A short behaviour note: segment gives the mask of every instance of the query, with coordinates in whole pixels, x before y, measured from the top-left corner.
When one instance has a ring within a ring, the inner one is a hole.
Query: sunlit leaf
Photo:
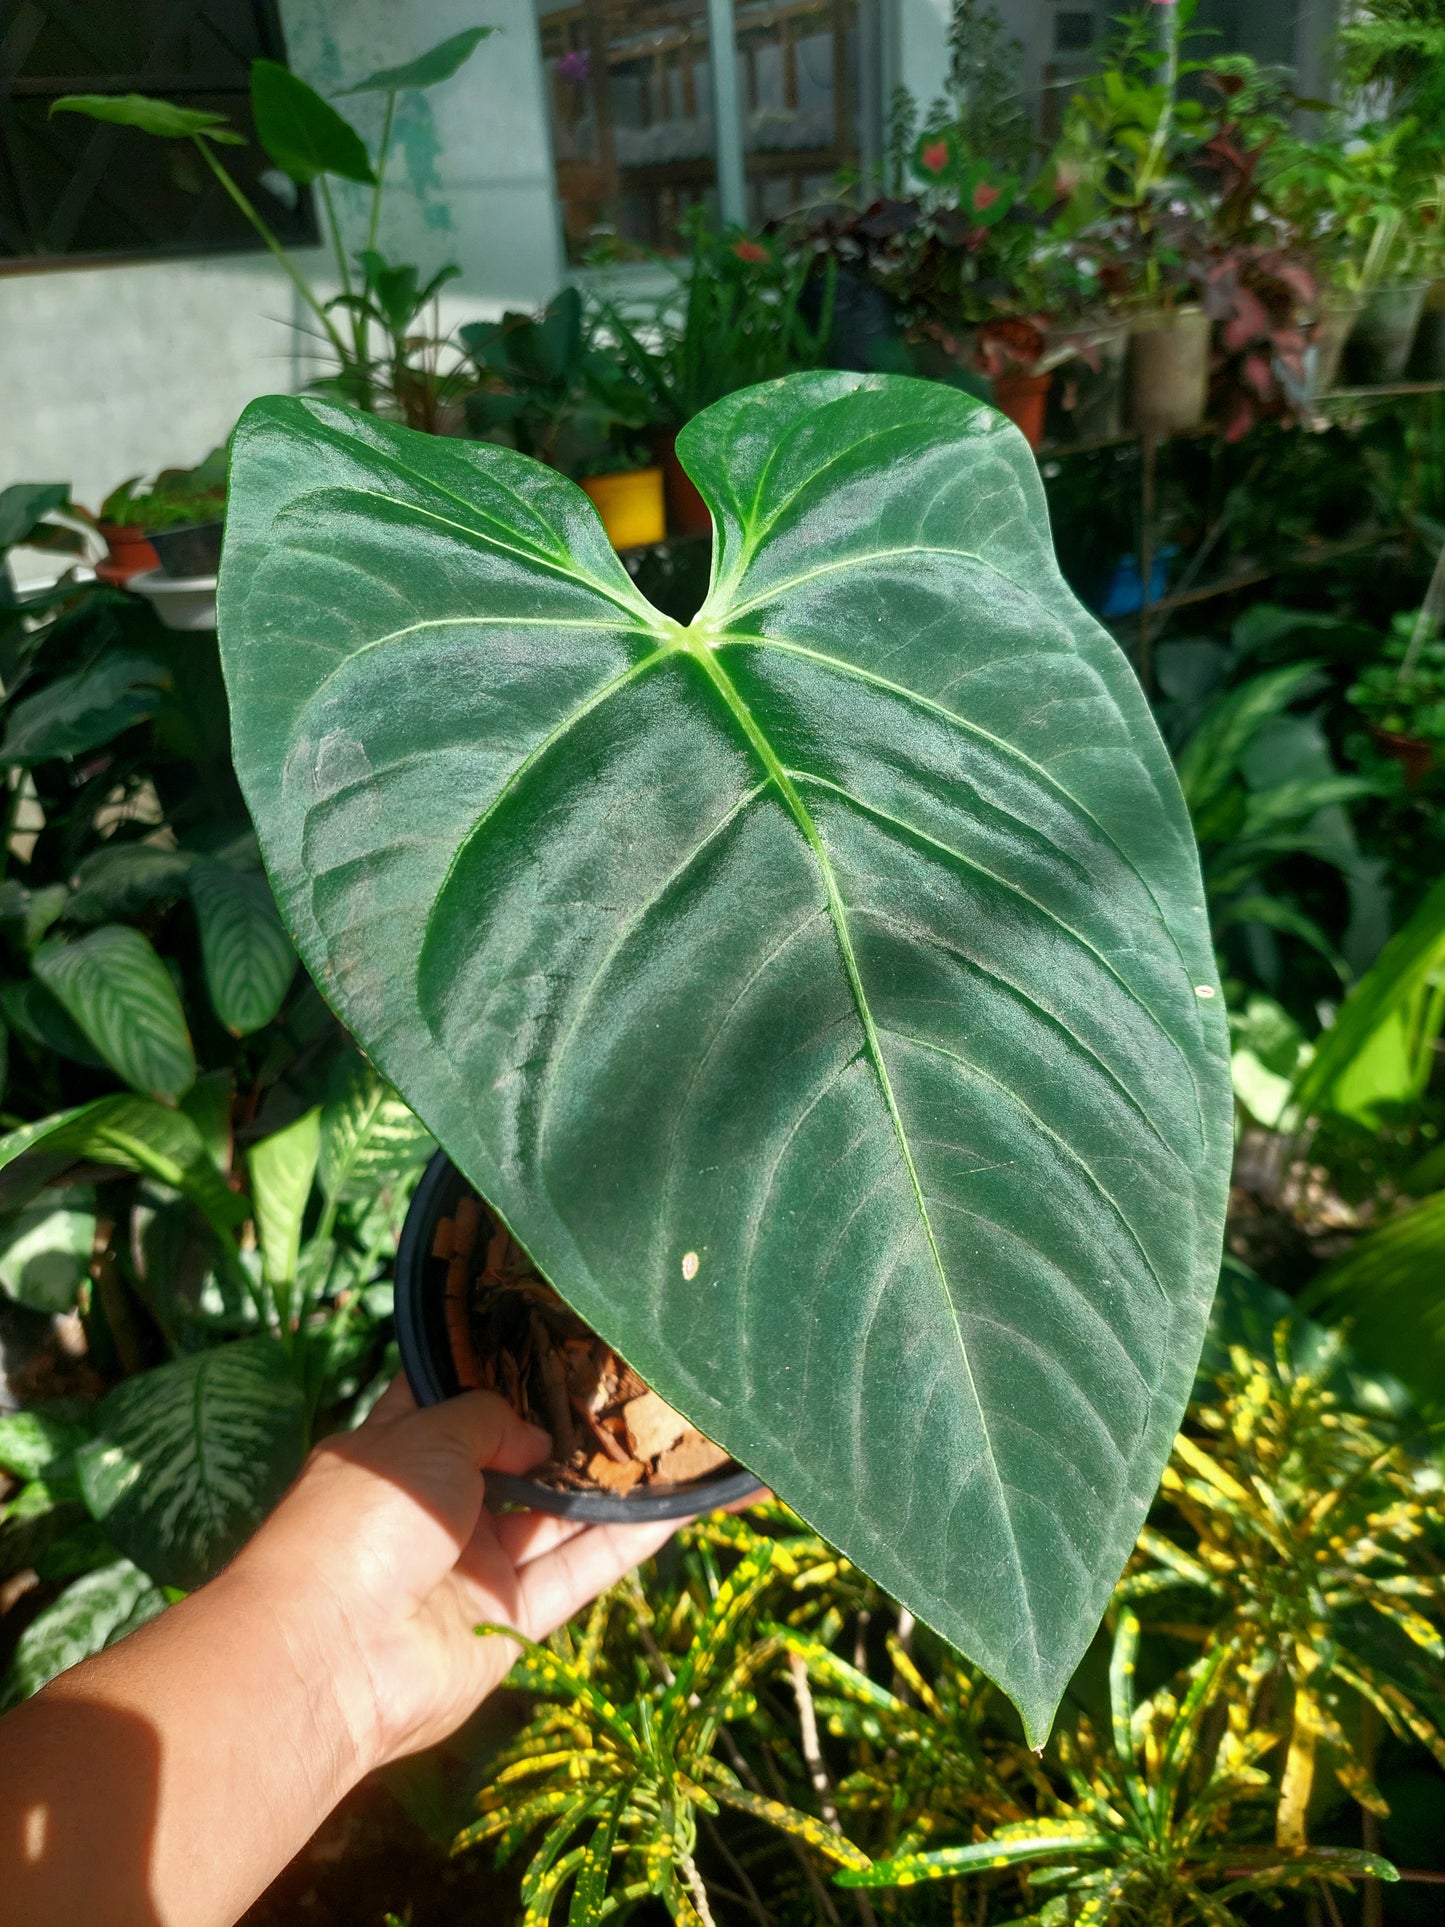
[[[194,1082],[196,1066],[183,1008],[166,967],[143,934],[125,925],[104,925],[74,942],[53,941],[42,945],[33,958],[34,972],[65,1008],[70,1017],[117,1074],[138,1091],[176,1099]]]
[[[1036,463],[1012,426],[956,390],[903,378],[817,374],[736,394],[689,423],[678,449],[719,525],[712,590],[686,630],[641,598],[575,486],[507,449],[424,437],[306,400],[253,403],[236,438],[219,614],[238,765],[282,911],[305,961],[361,1044],[581,1314],[677,1408],[755,1471],[855,1562],[996,1676],[1040,1740],[1140,1527],[1190,1386],[1218,1266],[1232,1123],[1226,1033],[1189,824],[1172,770],[1130,667],[1057,574]]]
[[[270,1338],[255,1338],[206,1350],[126,1380],[109,1393],[98,1409],[96,1435],[76,1457],[81,1487],[91,1513],[117,1545],[157,1582],[189,1589],[205,1582],[236,1550],[298,1470],[307,1443],[303,1400],[280,1345]]]

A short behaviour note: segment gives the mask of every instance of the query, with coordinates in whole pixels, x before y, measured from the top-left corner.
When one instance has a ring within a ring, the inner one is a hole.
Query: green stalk
[[[382,131],[375,168],[375,182],[368,231],[367,247],[372,250],[376,249],[384,182],[384,175],[389,155],[397,96],[394,88],[388,92]]]
[[[272,254],[321,325],[343,365],[346,357],[345,346],[330,317],[304,275],[269,229],[233,178],[215,157],[203,136],[194,136],[193,141],[217,180]]]
[[[371,397],[368,317],[358,305],[349,308],[358,400],[360,405],[370,413]],[[323,173],[318,179],[343,293],[350,298],[353,291],[340,225],[328,179]]]

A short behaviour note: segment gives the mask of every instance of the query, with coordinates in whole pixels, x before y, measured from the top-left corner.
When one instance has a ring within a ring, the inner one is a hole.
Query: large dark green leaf
[[[207,987],[218,1019],[239,1037],[264,1027],[277,1014],[296,971],[296,955],[279,916],[266,877],[257,871],[242,871],[221,862],[198,860],[189,876],[189,889],[199,922]]]
[[[75,942],[52,941],[42,945],[33,958],[34,972],[53,993],[79,1028],[117,1073],[136,1090],[176,1098],[194,1082],[196,1066],[182,1005],[164,964],[142,933],[123,925],[103,925]]]
[[[157,714],[170,680],[163,665],[141,652],[115,649],[84,669],[57,677],[32,695],[21,698],[10,711],[0,754],[4,763],[30,765],[55,757],[73,757],[115,739],[122,731]]]
[[[658,1389],[1009,1690],[1040,1740],[1139,1528],[1187,1396],[1217,1272],[1232,1124],[1225,1031],[1191,834],[1176,781],[1129,666],[1058,576],[1036,466],[1016,430],[956,390],[899,378],[810,374],[732,396],[688,425],[679,450],[719,525],[712,587],[696,622],[683,630],[639,597],[578,489],[511,451],[426,438],[303,400],[254,403],[236,442],[220,614],[238,764],[280,904],[304,959],[375,1062],[500,1211],[563,1293]]]
[[[189,1589],[202,1583],[238,1548],[298,1470],[306,1444],[303,1400],[280,1345],[270,1338],[255,1338],[201,1352],[121,1382],[100,1404],[96,1437],[77,1454],[80,1483],[88,1508],[114,1542],[156,1581]]]
[[[409,62],[379,70],[340,92],[344,95],[365,92],[393,92],[408,88],[428,88],[450,78],[470,57],[482,40],[497,30],[489,25],[460,31]]]
[[[251,63],[251,97],[258,138],[275,165],[300,184],[308,184],[324,173],[369,185],[375,178],[363,141],[349,123],[318,93],[286,67],[262,58]]]

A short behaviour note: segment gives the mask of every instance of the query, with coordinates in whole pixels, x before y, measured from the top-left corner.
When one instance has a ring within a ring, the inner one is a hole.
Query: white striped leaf
[[[435,1140],[389,1085],[362,1059],[351,1070],[343,1089],[322,1111],[319,1180],[328,1197],[341,1201],[373,1199],[387,1184],[416,1170],[435,1150]]]
[[[246,1200],[228,1187],[213,1160],[204,1135],[189,1115],[149,1098],[117,1094],[19,1128],[0,1139],[0,1171],[31,1151],[46,1151],[112,1165],[152,1177],[187,1196],[222,1233],[235,1229],[250,1213]]]
[[[80,1577],[32,1621],[20,1638],[0,1691],[0,1708],[10,1707],[35,1693],[57,1675],[98,1652],[161,1611],[166,1603],[162,1593],[147,1575],[127,1559],[118,1559]]]
[[[280,1008],[296,969],[297,957],[282,924],[266,879],[260,872],[239,870],[217,861],[199,861],[189,871],[189,890],[199,923],[204,970],[211,1002],[221,1023],[236,1036],[245,1036],[269,1023]]]
[[[298,1470],[307,1443],[303,1399],[280,1345],[270,1338],[252,1338],[198,1353],[122,1382],[100,1404],[96,1437],[76,1456],[80,1486],[88,1508],[115,1543],[156,1581],[188,1590],[204,1582],[239,1547]]]
[[[143,934],[127,926],[112,924],[102,926],[76,942],[48,941],[34,954],[33,969],[106,1062],[135,1090],[176,1099],[191,1087],[197,1070],[182,1003],[166,967]]]
[[[258,1237],[263,1259],[263,1276],[273,1292],[288,1291],[295,1280],[303,1219],[317,1169],[320,1112],[315,1107],[289,1125],[252,1146],[248,1154],[248,1166]]]

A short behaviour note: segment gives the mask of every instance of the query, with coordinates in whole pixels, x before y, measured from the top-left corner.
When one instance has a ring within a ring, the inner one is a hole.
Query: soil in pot
[[[546,1430],[553,1439],[553,1457],[528,1476],[557,1490],[622,1496],[706,1478],[733,1464],[728,1454],[701,1434],[661,1399],[576,1315],[538,1274],[524,1251],[471,1191],[461,1194],[451,1215],[438,1219],[430,1256],[446,1264],[446,1329],[458,1385],[498,1392],[521,1416]]]

